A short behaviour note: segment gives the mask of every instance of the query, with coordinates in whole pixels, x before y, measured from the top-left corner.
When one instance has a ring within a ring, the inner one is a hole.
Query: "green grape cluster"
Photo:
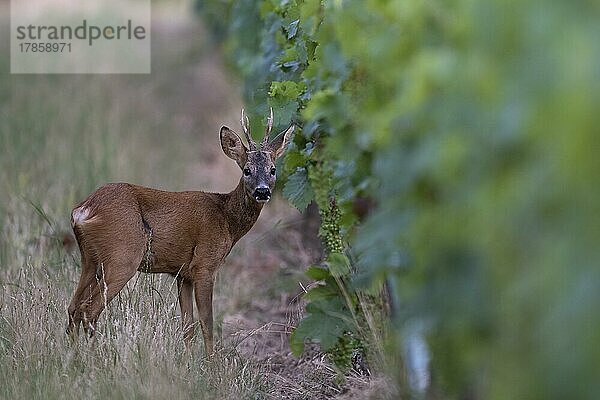
[[[353,361],[355,355],[364,353],[363,345],[360,339],[350,332],[346,332],[345,334],[339,337],[336,344],[328,353],[329,356],[332,362],[345,373],[354,368]]]
[[[332,179],[332,174],[330,166],[328,163],[322,161],[313,165],[308,171],[310,182],[315,194],[315,200],[319,208],[319,212],[321,219],[319,234],[326,251],[329,253],[337,252],[342,253],[344,249],[342,236],[340,233],[340,225],[341,213],[334,196],[331,195]]]
[[[320,162],[315,163],[308,168],[308,174],[311,185],[315,194],[315,200],[320,210],[324,210],[329,206],[330,200],[330,193],[332,185],[331,172],[326,162]]]
[[[327,251],[330,253],[342,253],[344,249],[342,237],[340,233],[340,223],[341,213],[334,198],[332,198],[329,203],[329,207],[320,209],[321,225],[319,234]]]

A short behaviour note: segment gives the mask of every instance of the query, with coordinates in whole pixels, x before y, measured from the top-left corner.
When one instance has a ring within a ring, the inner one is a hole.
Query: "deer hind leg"
[[[96,285],[95,272],[95,267],[93,262],[82,255],[82,270],[78,285],[74,293],[68,309],[68,321],[67,334],[73,337],[77,336],[79,330],[79,326],[82,320],[82,316],[79,310],[80,305],[82,304],[86,296],[90,296],[95,285]]]
[[[179,303],[180,304],[182,325],[184,341],[187,347],[189,347],[192,338],[194,334],[193,302],[193,285],[192,281],[186,280],[180,277],[177,278]]]
[[[95,332],[97,320],[104,309],[109,303],[120,291],[135,274],[142,260],[142,254],[136,257],[132,257],[124,255],[120,257],[111,257],[96,266],[96,283],[90,297],[80,305],[80,311],[84,324],[84,329],[89,336],[93,336]]]
[[[214,350],[213,333],[213,312],[212,303],[214,280],[214,274],[210,271],[202,271],[195,279],[194,289],[200,324],[202,332],[206,354],[207,356],[211,356]]]

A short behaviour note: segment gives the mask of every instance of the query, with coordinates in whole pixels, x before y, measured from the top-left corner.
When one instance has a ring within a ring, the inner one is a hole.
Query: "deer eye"
[[[271,175],[275,175],[276,173],[276,169],[275,167],[271,167],[270,171]]]
[[[251,174],[251,172],[249,168],[247,167],[243,169],[243,172],[244,176],[250,176]]]

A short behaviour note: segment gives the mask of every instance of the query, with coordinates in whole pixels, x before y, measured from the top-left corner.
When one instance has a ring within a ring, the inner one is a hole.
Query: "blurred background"
[[[152,2],[152,75],[9,76],[8,43],[3,43],[0,82],[0,263],[0,397],[47,396],[139,397],[272,398],[585,399],[600,398],[600,260],[599,117],[600,85],[600,6],[594,1],[442,1],[199,0]],[[276,131],[293,121],[300,128],[279,168],[281,197],[264,209],[258,225],[239,243],[220,274],[215,300],[223,349],[216,359],[189,358],[183,350],[172,282],[165,278],[142,276],[106,311],[97,345],[69,344],[63,334],[66,304],[78,274],[78,254],[69,244],[68,216],[72,205],[106,181],[128,181],[169,190],[196,189],[226,191],[234,187],[240,171],[220,151],[216,133],[223,123],[236,128],[241,105],[249,111],[254,132],[262,132],[268,107],[274,107]],[[8,11],[3,3],[2,30],[9,26]]]

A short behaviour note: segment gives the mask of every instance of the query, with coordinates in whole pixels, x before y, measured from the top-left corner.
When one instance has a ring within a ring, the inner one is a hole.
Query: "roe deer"
[[[295,129],[293,124],[269,142],[269,137],[273,124],[273,111],[269,116],[265,136],[259,145],[250,136],[248,119],[242,110],[241,125],[248,143],[247,147],[235,132],[224,126],[220,130],[221,147],[225,154],[236,162],[242,171],[242,176],[235,190],[225,194],[197,191],[169,192],[123,183],[113,183],[102,186],[72,210],[71,223],[81,254],[81,276],[68,310],[69,315],[67,333],[76,336],[82,322],[86,333],[93,336],[99,315],[105,307],[134,275],[137,271],[153,273],[167,273],[176,276],[184,337],[187,345],[194,334],[193,299],[194,293],[207,356],[213,354],[213,331],[212,298],[215,274],[234,244],[249,231],[256,221],[264,204],[270,199],[276,177],[275,161],[284,151]]]

